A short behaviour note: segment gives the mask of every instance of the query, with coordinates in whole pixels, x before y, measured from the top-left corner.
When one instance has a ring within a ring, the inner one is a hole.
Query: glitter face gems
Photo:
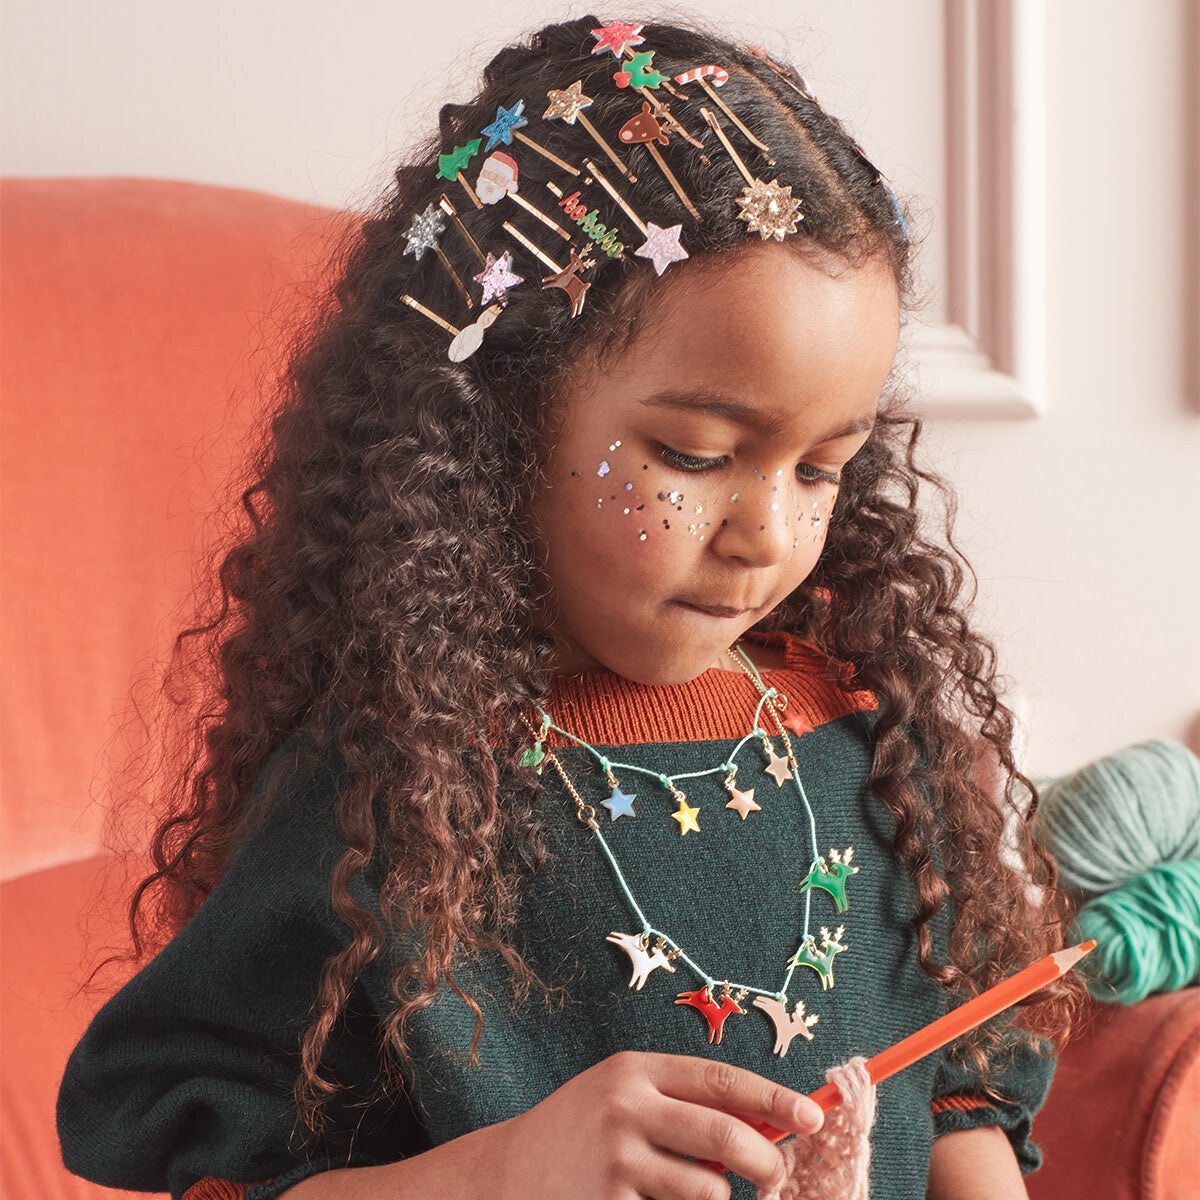
[[[781,186],[776,179],[767,184],[751,174],[725,134],[717,117],[709,109],[702,107],[701,114],[716,134],[748,184],[737,201],[742,210],[738,215],[739,219],[746,220],[750,232],[758,232],[762,241],[771,238],[781,242],[785,235],[797,232],[797,222],[803,219],[800,199],[792,197],[790,185]]]
[[[524,279],[511,271],[512,261],[510,252],[506,251],[498,259],[488,252],[484,271],[474,276],[473,280],[481,285],[483,290],[482,303],[486,304],[494,297],[503,306],[508,303],[507,290],[522,283]]]

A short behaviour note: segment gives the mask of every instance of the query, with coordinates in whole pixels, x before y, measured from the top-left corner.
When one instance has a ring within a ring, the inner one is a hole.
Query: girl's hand
[[[778,1148],[748,1125],[747,1120],[764,1120],[778,1128],[809,1135],[821,1127],[824,1117],[819,1107],[807,1097],[739,1067],[709,1059],[671,1054],[622,1051],[583,1071],[525,1113],[493,1127],[503,1148],[491,1194],[497,1200],[642,1200],[728,1200],[731,1186],[723,1176],[682,1156],[719,1162],[764,1189],[780,1185],[785,1162]]]

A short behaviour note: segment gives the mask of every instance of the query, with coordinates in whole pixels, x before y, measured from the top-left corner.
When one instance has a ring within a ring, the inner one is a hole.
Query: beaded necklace
[[[660,968],[674,974],[677,960],[686,963],[703,983],[699,989],[678,993],[674,1003],[696,1008],[707,1020],[709,1043],[721,1043],[725,1021],[733,1014],[746,1014],[741,1001],[754,992],[753,1005],[766,1013],[774,1023],[776,1055],[784,1056],[796,1035],[812,1042],[819,1015],[808,1012],[802,999],[789,1012],[787,992],[796,968],[806,965],[820,977],[822,991],[833,988],[833,959],[848,948],[843,941],[844,924],[832,933],[822,926],[820,948],[810,926],[814,891],[824,891],[832,900],[837,914],[847,911],[846,882],[860,868],[853,864],[853,846],[842,852],[831,848],[829,860],[819,853],[815,816],[803,786],[788,729],[800,736],[813,730],[800,714],[785,716],[788,698],[765,684],[753,663],[738,644],[727,651],[760,693],[751,733],[741,739],[724,762],[711,769],[672,776],[629,764],[612,762],[587,742],[555,724],[539,705],[540,727],[526,721],[535,741],[522,755],[519,763],[541,772],[546,761],[555,769],[575,803],[577,819],[591,830],[612,869],[617,882],[642,927],[639,932],[612,931],[605,940],[621,947],[630,957],[632,972],[629,986],[641,991],[651,972]],[[678,823],[680,836],[701,830],[696,818],[700,808],[688,805],[686,793],[677,786],[679,781],[720,774],[731,800],[725,807],[737,810],[743,821],[761,807],[753,801],[754,788],[737,789],[737,757],[751,741],[759,741],[765,772],[781,788],[789,781],[794,784],[807,815],[813,855],[807,872],[798,885],[805,894],[804,925],[798,948],[786,961],[786,972],[779,990],[767,990],[712,975],[692,959],[670,935],[654,926],[636,901],[613,852],[603,836],[594,805],[588,804],[556,755],[542,744],[552,730],[588,751],[598,762],[612,795],[599,803],[609,809],[612,823],[622,817],[637,818],[633,806],[638,794],[622,792],[615,770],[633,772],[657,780],[679,806],[672,816]],[[765,710],[786,752],[778,754],[771,734],[760,723]],[[719,1003],[712,995],[718,983],[721,987]]]

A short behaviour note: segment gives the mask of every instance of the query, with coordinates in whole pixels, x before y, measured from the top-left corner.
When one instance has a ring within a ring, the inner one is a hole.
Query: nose
[[[762,567],[777,565],[787,561],[793,552],[797,534],[796,503],[791,483],[781,477],[757,479],[731,494],[725,504],[722,519],[712,539],[713,549],[723,556],[747,566]]]

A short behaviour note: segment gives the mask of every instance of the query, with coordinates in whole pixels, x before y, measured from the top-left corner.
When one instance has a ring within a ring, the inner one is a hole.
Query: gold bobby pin
[[[481,264],[486,264],[486,256],[461,220],[450,199],[443,193],[439,200],[439,205],[450,217],[461,235],[471,248]]]
[[[762,240],[772,237],[777,241],[782,241],[785,234],[796,233],[796,222],[804,219],[799,199],[792,196],[790,185],[780,186],[777,179],[768,184],[751,174],[730,142],[714,113],[703,106],[699,112],[714,131],[747,182],[738,202],[742,209],[737,218],[747,221],[749,231],[758,232]]]
[[[585,167],[589,170],[596,180],[608,193],[611,197],[625,212],[644,236],[648,233],[646,225],[638,215],[614,187],[599,170],[593,160],[584,157],[583,162]],[[558,191],[561,199],[561,190]]]
[[[763,153],[770,165],[775,165],[775,159],[771,156],[769,147],[755,136],[718,95],[706,77],[711,76],[719,87],[724,85],[729,77],[724,68],[709,64],[679,74],[674,77],[676,82],[682,85],[697,81],[713,102],[718,106],[749,141]]]
[[[502,223],[502,228],[545,265],[555,272],[560,274],[565,270],[544,252],[518,229],[510,223],[506,221]]]
[[[484,203],[491,205],[507,198],[516,203],[565,240],[572,240],[568,232],[519,193],[519,169],[517,161],[509,154],[503,151],[494,151],[483,163],[476,181],[476,191]]]
[[[483,138],[476,138],[462,146],[455,147],[451,153],[439,156],[437,176],[451,182],[458,181],[478,209],[483,205],[463,174],[463,169],[478,150]]]
[[[447,354],[451,361],[460,362],[473,355],[482,343],[484,333],[495,321],[502,310],[501,304],[493,304],[481,312],[470,325],[460,329],[427,307],[410,295],[404,293],[400,299],[435,324],[453,336]]]
[[[544,119],[562,119],[573,126],[578,121],[588,132],[614,164],[631,183],[636,183],[636,177],[606,141],[582,111],[593,103],[593,98],[582,93],[582,80],[577,80],[567,89],[550,89],[547,94],[551,102],[543,114]]]
[[[661,123],[655,115],[649,100],[643,100],[641,113],[627,120],[618,133],[622,143],[644,145],[684,205],[698,222],[702,222],[702,216],[659,152],[656,141],[665,145],[669,143],[669,139]]]

